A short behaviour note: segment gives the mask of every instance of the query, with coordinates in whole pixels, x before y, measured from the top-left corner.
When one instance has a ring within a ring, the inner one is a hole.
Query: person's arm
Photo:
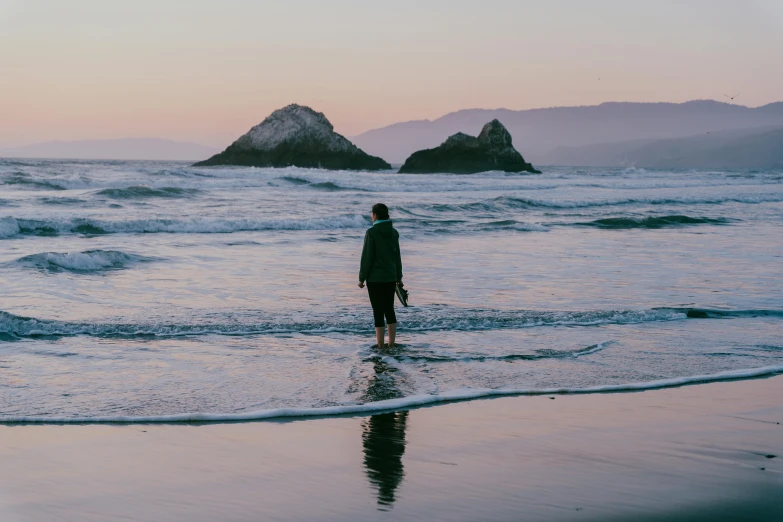
[[[361,258],[359,276],[359,286],[363,287],[372,266],[374,258],[374,248],[372,236],[369,229],[365,235],[364,244]]]
[[[402,268],[401,254],[399,244],[399,235],[397,238],[397,244],[396,253],[397,257],[396,261],[397,273],[397,282],[401,282],[403,277]]]

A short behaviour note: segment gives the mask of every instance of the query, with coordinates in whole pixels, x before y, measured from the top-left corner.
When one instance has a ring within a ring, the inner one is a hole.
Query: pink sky
[[[473,107],[522,109],[552,106],[597,104],[606,101],[686,101],[692,99],[719,99],[741,92],[735,103],[752,106],[783,100],[783,4],[777,0],[737,1],[642,2],[613,0],[529,2],[507,0],[465,1],[293,1],[283,2],[141,0],[124,4],[94,0],[0,0],[0,148],[43,141],[151,136],[198,142],[223,147],[275,109],[296,101],[326,113],[338,131],[348,136],[399,121],[437,117],[454,110]]]

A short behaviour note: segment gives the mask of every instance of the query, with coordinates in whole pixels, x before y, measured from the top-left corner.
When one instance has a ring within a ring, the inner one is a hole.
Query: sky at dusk
[[[339,132],[349,136],[394,122],[437,117],[454,110],[478,107],[519,109],[600,103],[606,101],[685,101],[693,99],[726,100],[723,95],[741,93],[735,102],[754,107],[783,99],[783,0],[648,1],[618,0],[589,1],[454,0],[210,1],[0,0],[0,148],[42,141],[150,136],[193,141],[222,148],[277,108],[296,101],[324,112]]]

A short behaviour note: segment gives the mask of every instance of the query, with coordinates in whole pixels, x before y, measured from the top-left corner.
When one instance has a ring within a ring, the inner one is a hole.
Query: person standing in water
[[[383,349],[385,324],[384,319],[388,325],[389,335],[389,348],[394,347],[396,332],[396,316],[394,310],[394,301],[396,285],[402,282],[402,265],[399,244],[399,233],[393,228],[388,209],[385,204],[379,203],[373,206],[371,215],[373,226],[366,231],[362,253],[359,274],[359,287],[364,288],[366,282],[370,301],[373,311],[377,345]]]

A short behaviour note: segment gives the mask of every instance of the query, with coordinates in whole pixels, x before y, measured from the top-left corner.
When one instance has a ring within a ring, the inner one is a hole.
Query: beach
[[[417,520],[554,520],[561,521],[626,520],[779,520],[783,518],[783,402],[783,376],[764,379],[722,382],[641,392],[501,398],[453,403],[376,415],[224,424],[47,425],[0,425],[0,454],[5,472],[0,479],[0,519],[12,522],[51,520],[74,521]]]
[[[783,69],[766,66],[783,61],[783,1],[594,2],[241,2],[0,0],[0,461],[0,522],[215,522],[300,521],[783,522]]]
[[[200,168],[177,162],[0,160],[0,243],[0,463],[0,520],[13,522],[84,521],[407,520],[781,520],[783,387],[781,224],[783,188],[777,173],[551,167],[534,176],[493,172],[472,176],[232,167]],[[376,349],[368,292],[357,288],[360,254],[372,204],[386,202],[399,237],[410,307],[397,306],[398,347]]]

